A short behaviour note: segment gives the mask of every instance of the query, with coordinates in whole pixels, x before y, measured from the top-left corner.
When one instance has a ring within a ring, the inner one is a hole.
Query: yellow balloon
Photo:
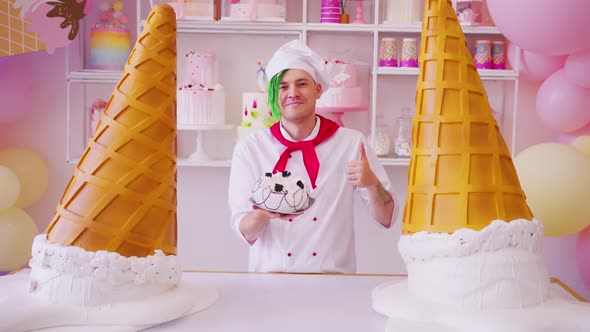
[[[577,233],[587,226],[590,221],[590,158],[570,145],[555,143],[545,143],[532,146],[522,151],[513,161],[522,186],[527,198],[527,202],[535,217],[544,224],[545,234],[549,236],[563,236]]]
[[[0,271],[9,271],[20,268],[27,263],[31,256],[31,250],[33,239],[39,232],[37,227],[30,216],[26,212],[21,209],[13,207],[0,212]]]
[[[19,195],[20,191],[20,183],[18,178],[14,172],[9,168],[5,166],[0,165],[0,210],[6,209],[14,205]]]
[[[571,145],[581,152],[586,154],[586,155],[590,156],[590,136],[586,135],[582,136],[578,136],[575,140],[571,142]]]
[[[17,148],[0,149],[0,164],[9,167],[18,177],[20,184],[20,194],[14,206],[21,208],[26,207],[37,201],[46,191],[48,184],[48,177],[49,173],[45,161],[36,153],[27,149]]]

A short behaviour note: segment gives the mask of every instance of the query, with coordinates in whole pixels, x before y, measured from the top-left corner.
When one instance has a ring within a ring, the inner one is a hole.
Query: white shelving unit
[[[236,126],[230,125],[179,125],[176,130],[196,131],[196,139],[194,151],[185,159],[179,159],[177,163],[181,166],[222,166],[229,165],[230,160],[215,160],[207,154],[204,148],[205,143],[204,138],[204,132],[209,131],[214,131],[231,130]]]
[[[400,25],[390,25],[382,24],[381,13],[386,0],[364,0],[365,18],[370,24],[330,24],[311,22],[310,13],[317,16],[320,8],[320,0],[289,0],[289,8],[298,7],[300,11],[301,22],[244,22],[226,21],[178,20],[177,25],[178,36],[186,34],[194,38],[200,34],[214,35],[219,34],[250,35],[254,38],[262,38],[266,35],[290,36],[298,38],[307,43],[311,34],[324,34],[338,36],[351,36],[363,42],[370,38],[372,49],[367,60],[370,68],[369,91],[369,104],[370,130],[371,136],[375,137],[377,113],[384,111],[379,108],[378,87],[393,77],[406,77],[410,79],[418,76],[419,68],[385,68],[377,66],[380,40],[383,36],[400,35],[420,38],[421,26],[416,24]],[[512,81],[513,105],[507,106],[505,100],[506,82],[501,96],[490,96],[490,99],[501,98],[504,115],[510,108],[511,114],[511,149],[514,154],[519,80],[517,63],[515,69],[505,70],[478,70],[483,81]],[[117,83],[120,77],[120,72],[88,70],[69,71],[70,59],[66,57],[67,64],[68,100],[71,96],[70,89],[72,83]],[[503,38],[497,27],[480,26],[482,27],[465,26],[463,30],[467,38]],[[225,160],[179,160],[179,166],[230,167],[230,162]],[[145,23],[146,10],[149,6],[148,0],[137,0],[136,10],[137,36]],[[76,112],[80,110],[72,110],[68,101],[68,143],[67,152],[68,162],[76,162],[78,156],[73,156],[70,150],[70,142],[71,112]],[[410,159],[402,158],[379,158],[384,166],[407,166]],[[226,114],[233,111],[226,109]]]

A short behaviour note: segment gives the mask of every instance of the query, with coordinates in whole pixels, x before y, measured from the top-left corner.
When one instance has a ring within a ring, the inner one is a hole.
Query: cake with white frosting
[[[216,56],[214,52],[210,51],[198,52],[194,50],[186,54],[184,58],[185,62],[186,76],[185,83],[180,86],[177,92],[177,121],[180,126],[209,125],[223,125],[225,122],[225,93],[222,85],[215,81],[215,74]]]
[[[273,117],[271,108],[268,102],[268,94],[267,90],[268,80],[266,76],[265,68],[259,60],[256,73],[258,88],[258,92],[245,92],[242,94],[241,123],[237,130],[238,139],[241,139],[257,131],[271,127],[275,123],[277,122],[277,119]]]
[[[310,204],[310,196],[308,187],[302,178],[297,176],[292,176],[290,172],[286,171],[273,174],[269,172],[260,177],[256,182],[252,190],[252,194],[251,199],[254,204],[259,207],[270,211],[285,214],[295,214],[300,213],[306,209]]]

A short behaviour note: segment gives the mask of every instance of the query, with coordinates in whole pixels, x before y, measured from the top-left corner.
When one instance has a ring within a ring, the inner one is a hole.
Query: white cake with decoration
[[[251,199],[254,204],[260,208],[270,211],[285,214],[298,214],[308,208],[312,201],[310,197],[309,188],[301,177],[293,175],[288,171],[277,173],[266,173],[257,180],[252,190],[252,194]]]
[[[339,59],[330,59],[325,62],[328,75],[330,80],[329,87],[323,87],[323,92],[320,99],[316,102],[316,106],[322,108],[345,107],[359,107],[363,105],[363,93],[362,89],[359,85],[358,78],[358,70],[357,65],[350,63],[346,63]]]
[[[214,52],[207,51],[205,52],[189,52],[185,57],[186,73],[187,77],[184,84],[180,86],[177,92],[177,121],[179,126],[222,125],[225,121],[225,96],[223,87],[219,83],[215,83],[215,67],[216,57]]]
[[[259,91],[257,92],[246,92],[242,94],[242,106],[241,110],[242,114],[242,119],[241,124],[237,129],[237,133],[238,139],[244,138],[250,134],[260,130],[268,128],[274,124],[277,120],[272,116],[272,112],[268,102],[268,97],[267,86],[268,82],[264,68],[261,62],[258,62],[257,79]]]

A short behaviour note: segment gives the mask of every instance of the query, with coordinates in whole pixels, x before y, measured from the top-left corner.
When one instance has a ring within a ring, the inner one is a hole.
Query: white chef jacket
[[[249,260],[249,271],[260,272],[355,273],[356,269],[354,226],[354,195],[358,194],[365,206],[368,206],[368,194],[366,188],[357,188],[346,181],[345,171],[348,161],[359,159],[360,143],[364,144],[369,165],[385,189],[390,190],[391,184],[383,167],[361,133],[352,129],[340,127],[335,134],[315,147],[320,166],[315,188],[309,194],[316,200],[303,214],[295,216],[290,220],[272,219],[263,233],[250,247]],[[233,229],[241,239],[248,243],[239,230],[239,223],[244,216],[253,211],[252,204],[249,199],[256,180],[266,173],[272,171],[280,156],[286,147],[274,138],[268,128],[252,134],[239,141],[234,149],[230,176],[228,201],[231,209],[231,221]],[[310,181],[303,162],[302,150],[293,151],[288,161],[285,170],[306,180],[306,185],[311,189]],[[319,133],[320,119],[316,117],[316,125],[307,140],[313,139]],[[294,141],[290,135],[281,127],[281,132],[286,139]],[[394,210],[392,224],[397,214]],[[396,203],[396,211],[400,210]]]

